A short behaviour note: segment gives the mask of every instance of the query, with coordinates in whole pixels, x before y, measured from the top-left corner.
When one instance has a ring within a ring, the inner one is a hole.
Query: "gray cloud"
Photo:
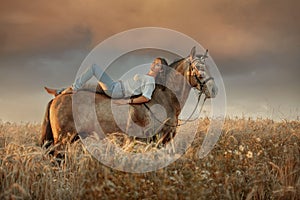
[[[161,26],[177,30],[187,34],[196,39],[219,54],[224,56],[247,55],[259,51],[277,51],[278,47],[289,48],[298,40],[299,28],[295,23],[299,16],[297,9],[298,1],[283,2],[278,0],[268,1],[262,1],[252,0],[244,2],[216,0],[207,2],[200,2],[195,0],[183,1],[175,1],[167,0],[162,2],[156,1],[135,1],[125,2],[121,0],[111,1],[71,1],[63,2],[57,1],[33,1],[25,4],[15,1],[2,5],[0,32],[5,44],[0,47],[4,51],[11,51],[37,49],[48,49],[79,48],[85,45],[92,47],[99,42],[113,34],[131,28],[143,26]]]
[[[226,1],[222,0],[202,1],[195,0],[179,1],[168,0],[162,1],[117,0],[113,1],[80,0],[72,1],[41,1],[37,0],[21,1],[12,0],[1,3],[0,12],[0,89],[1,95],[0,100],[1,118],[12,119],[37,119],[42,115],[45,103],[50,97],[43,93],[42,86],[47,85],[55,87],[65,86],[71,84],[82,61],[89,51],[100,42],[114,34],[133,28],[147,26],[166,27],[183,33],[193,38],[209,50],[224,78],[228,94],[229,110],[238,111],[237,107],[250,111],[253,107],[266,109],[264,99],[268,99],[269,104],[275,106],[288,99],[288,104],[299,107],[300,93],[296,92],[300,83],[299,53],[300,49],[300,28],[297,21],[300,17],[298,10],[300,2],[296,0],[285,1],[273,0]],[[19,107],[18,96],[24,96],[28,105],[36,99],[35,105],[39,105],[35,116],[29,114],[28,108],[22,115],[17,113],[4,114],[7,107]],[[34,99],[26,96],[29,92],[34,94]]]

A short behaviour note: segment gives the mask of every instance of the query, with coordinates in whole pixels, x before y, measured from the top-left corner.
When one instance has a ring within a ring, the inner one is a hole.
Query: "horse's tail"
[[[42,146],[44,145],[46,148],[50,146],[53,141],[54,141],[53,134],[50,122],[50,107],[52,103],[53,99],[48,103],[46,110],[42,126],[42,133],[40,143],[41,147]]]

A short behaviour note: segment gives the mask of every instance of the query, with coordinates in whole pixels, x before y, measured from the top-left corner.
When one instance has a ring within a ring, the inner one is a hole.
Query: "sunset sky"
[[[56,87],[67,86],[72,83],[83,60],[92,49],[99,43],[109,37],[120,32],[139,27],[161,27],[171,29],[186,34],[208,49],[222,76],[225,86],[227,98],[227,114],[231,116],[259,116],[277,119],[293,119],[300,115],[300,55],[300,27],[299,23],[300,15],[300,0],[249,0],[245,1],[235,0],[138,0],[73,0],[59,1],[31,0],[25,1],[13,0],[7,1],[1,0],[0,17],[0,119],[7,121],[22,121],[41,122],[43,117],[46,105],[51,98],[44,90],[42,86]]]

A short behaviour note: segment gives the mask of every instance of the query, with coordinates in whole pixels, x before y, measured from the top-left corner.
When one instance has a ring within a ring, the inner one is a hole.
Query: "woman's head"
[[[162,86],[164,88],[166,80],[166,73],[168,65],[167,61],[166,60],[166,59],[159,57],[157,58],[153,61],[153,62],[151,66],[151,70],[158,70],[158,75],[156,77],[155,82],[159,85],[157,86]],[[154,68],[156,69],[153,69]]]
[[[163,58],[157,57],[159,58],[155,58],[151,66],[151,70],[155,72],[162,72],[164,67],[168,66],[168,65],[167,61]]]
[[[168,66],[168,64],[166,60],[164,58],[158,57],[159,58],[155,58],[160,61],[160,63],[164,66]]]

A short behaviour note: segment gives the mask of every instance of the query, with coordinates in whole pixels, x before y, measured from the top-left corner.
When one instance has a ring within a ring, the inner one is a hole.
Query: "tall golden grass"
[[[286,121],[276,122],[266,119],[231,119],[227,118],[221,136],[217,144],[207,157],[199,159],[197,154],[209,125],[209,119],[199,120],[200,125],[194,141],[191,146],[181,158],[167,167],[157,171],[137,174],[121,172],[105,166],[91,156],[89,152],[82,146],[80,141],[67,145],[64,151],[64,160],[58,161],[48,154],[48,150],[37,146],[40,135],[40,125],[30,124],[0,123],[0,199],[248,199],[300,199],[300,121]],[[138,142],[139,148],[148,148],[149,145]]]

